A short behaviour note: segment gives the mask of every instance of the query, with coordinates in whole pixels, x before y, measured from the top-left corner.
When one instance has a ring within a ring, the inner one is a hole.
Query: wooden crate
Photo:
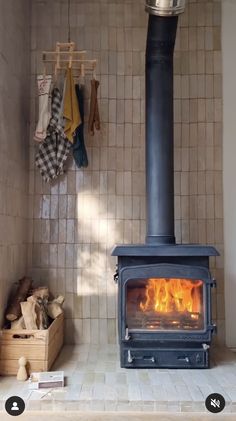
[[[25,330],[15,331],[10,329],[1,331],[0,362],[0,375],[16,375],[19,367],[18,360],[22,355],[28,360],[27,369],[28,374],[34,371],[38,372],[51,370],[50,369],[61,349],[63,344],[64,328],[64,317],[62,313],[57,319],[55,319],[47,330]]]

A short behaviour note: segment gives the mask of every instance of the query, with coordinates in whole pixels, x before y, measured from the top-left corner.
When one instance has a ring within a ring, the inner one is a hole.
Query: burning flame
[[[140,307],[143,312],[148,311],[153,311],[166,313],[175,311],[182,312],[201,313],[201,288],[199,288],[204,283],[200,280],[178,279],[173,278],[169,279],[161,278],[149,278],[146,287],[145,295],[146,301],[140,303]]]

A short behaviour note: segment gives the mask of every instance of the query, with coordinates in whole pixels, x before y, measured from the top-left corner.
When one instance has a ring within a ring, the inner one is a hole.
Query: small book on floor
[[[29,380],[29,389],[34,390],[40,389],[51,388],[64,387],[64,371],[57,371],[53,372],[35,372],[31,373]]]

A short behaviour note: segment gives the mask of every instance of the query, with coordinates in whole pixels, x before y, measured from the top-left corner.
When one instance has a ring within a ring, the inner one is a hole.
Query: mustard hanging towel
[[[71,68],[67,68],[66,79],[65,96],[64,101],[64,110],[63,115],[65,119],[65,127],[64,129],[65,135],[70,142],[73,143],[73,137],[75,132],[77,128],[81,123],[81,118],[77,100],[74,82]]]

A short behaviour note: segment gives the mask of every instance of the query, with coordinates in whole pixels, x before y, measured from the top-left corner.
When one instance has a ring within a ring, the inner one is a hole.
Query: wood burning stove
[[[209,350],[212,334],[215,329],[211,319],[211,288],[216,284],[209,271],[209,257],[219,255],[214,247],[197,245],[176,245],[174,233],[173,113],[173,54],[179,13],[184,11],[184,0],[147,0],[146,9],[150,14],[149,18],[146,55],[146,184],[147,226],[146,245],[117,245],[111,255],[119,257],[115,279],[118,283],[118,317],[121,367],[130,368],[159,367],[191,368],[205,368],[209,366]]]
[[[215,281],[211,276],[209,269],[209,256],[214,256],[218,254],[214,247],[195,245],[172,245],[167,246],[141,245],[137,246],[123,245],[115,248],[112,254],[118,256],[118,265],[115,278],[118,283],[118,316],[121,366],[126,368],[149,367],[204,368],[209,367],[209,347],[215,327],[211,319],[211,288],[215,286]]]

